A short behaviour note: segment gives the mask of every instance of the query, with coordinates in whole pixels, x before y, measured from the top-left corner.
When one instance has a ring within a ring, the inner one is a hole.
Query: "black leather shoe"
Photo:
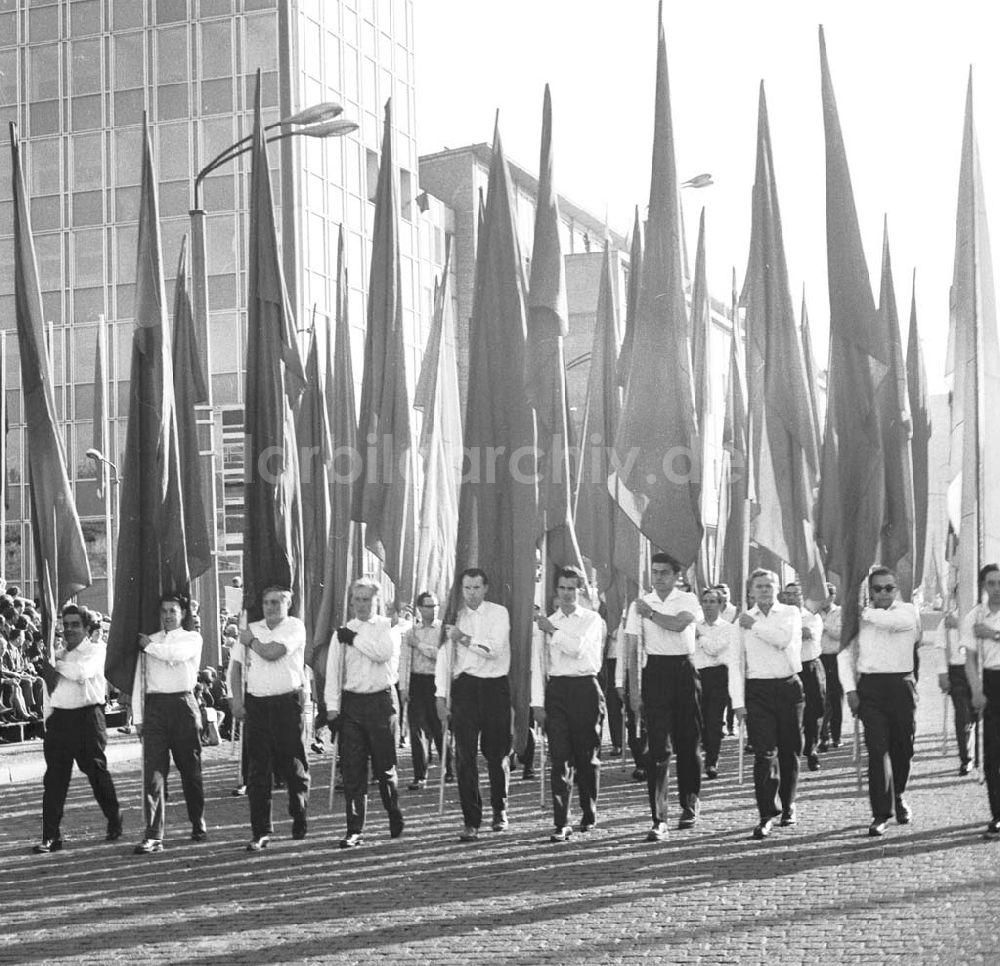
[[[883,837],[886,831],[888,823],[888,818],[875,818],[871,823],[868,830],[869,837]]]
[[[993,819],[988,825],[984,833],[984,837],[991,840],[1000,838],[1000,819]],[[38,847],[36,847],[36,851],[38,851]]]
[[[352,849],[360,846],[364,843],[364,839],[362,833],[349,833],[345,838],[340,841],[339,846],[342,849]]]
[[[697,810],[690,808],[684,808],[681,814],[678,826],[679,829],[688,829],[693,828],[697,820]]]
[[[549,840],[552,843],[564,843],[570,840],[572,834],[572,830],[570,826],[566,826],[555,829],[555,832],[550,835]]]
[[[783,810],[780,819],[780,826],[785,827],[791,827],[797,825],[797,814],[796,807],[793,805],[787,809]]]
[[[206,829],[196,828],[192,830],[190,838],[191,842],[200,843],[205,842],[208,838],[208,834]]]
[[[718,770],[716,766],[706,766],[706,778],[711,780],[718,779]]]
[[[120,811],[116,820],[109,821],[106,834],[105,841],[110,842],[114,842],[121,838],[123,831],[123,825],[122,814]]]
[[[390,815],[389,820],[390,836],[393,840],[400,838],[404,832],[405,824],[402,813]]]
[[[758,840],[763,840],[770,836],[773,828],[774,817],[765,820],[761,820],[754,828],[752,832],[753,839]]]
[[[447,784],[454,783],[455,779],[453,772],[446,772],[445,777],[445,783]]]
[[[819,752],[823,753],[828,751],[829,747],[829,741],[824,740],[819,743],[818,748]]]
[[[912,810],[903,798],[901,797],[896,799],[895,804],[895,812],[897,824],[904,825],[909,824],[912,819]]]
[[[58,851],[63,848],[63,842],[59,837],[51,839],[44,839],[33,847],[34,854],[46,854]]]
[[[494,812],[492,826],[492,830],[495,832],[501,832],[507,830],[509,824],[506,811],[500,811],[498,812]]]
[[[589,819],[581,821],[579,828],[579,833],[585,834],[593,831],[596,825],[596,820]]]
[[[647,776],[644,768],[637,767],[633,770],[632,775],[633,780],[638,781],[645,781]]]
[[[669,837],[669,832],[665,822],[658,822],[653,824],[652,828],[647,833],[646,838],[646,842],[659,842],[666,841]]]
[[[967,776],[971,773],[972,769],[970,762],[962,762],[958,773],[961,778]]]
[[[307,831],[307,821],[305,816],[298,816],[293,818],[292,829],[292,838],[295,840],[302,840],[306,837]]]
[[[807,757],[808,769],[809,771],[814,772],[820,770],[821,765],[818,756],[815,754],[811,754]]]
[[[246,784],[242,784],[234,788],[230,793],[232,797],[238,797],[246,795]]]
[[[416,779],[408,784],[407,789],[411,791],[419,791],[424,789],[426,785],[425,780],[421,779]]]
[[[157,839],[144,838],[141,842],[136,845],[133,850],[133,854],[140,855],[158,853],[163,851],[163,845],[162,840]]]
[[[259,852],[268,847],[270,839],[269,835],[263,835],[253,839],[246,845],[246,851],[251,852]]]

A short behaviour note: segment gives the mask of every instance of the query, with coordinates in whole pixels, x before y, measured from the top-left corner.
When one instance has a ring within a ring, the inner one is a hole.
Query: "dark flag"
[[[948,500],[950,521],[958,542],[948,555],[953,564],[957,561],[957,599],[959,613],[964,614],[978,601],[977,577],[980,566],[1000,559],[1000,456],[991,406],[1000,396],[1000,348],[998,340],[993,266],[978,145],[973,118],[973,86],[969,73],[958,197],[954,269],[951,291],[948,363],[946,375],[950,377],[951,453]]]
[[[674,152],[665,39],[660,6],[658,32],[655,118],[649,212],[632,357],[615,446],[617,465],[614,473],[621,479],[623,497],[632,504],[626,510],[652,544],[673,554],[685,568],[696,559],[702,538],[700,440],[695,411],[687,315],[681,266],[679,200]]]
[[[343,227],[341,226],[338,243],[335,336],[328,341],[325,359],[326,421],[329,428],[332,460],[329,484],[330,523],[328,528],[323,567],[322,597],[312,637],[308,639],[306,660],[321,678],[325,673],[325,657],[332,633],[347,617],[348,588],[351,581],[361,574],[361,550],[360,525],[351,520],[355,465],[358,454],[357,419],[349,327],[347,270],[345,260]]]
[[[302,520],[298,456],[293,409],[305,386],[305,375],[296,335],[296,328],[283,277],[274,220],[270,174],[260,109],[260,81],[258,76],[253,138],[250,200],[248,278],[249,285],[245,407],[245,465],[244,596],[243,606],[250,620],[262,619],[262,591],[270,585],[290,587],[293,593],[293,613],[298,614],[302,606]]]
[[[609,630],[617,630],[622,611],[638,590],[637,573],[639,546],[638,531],[618,505],[606,483],[612,470],[610,455],[620,413],[620,395],[617,376],[618,321],[615,306],[610,251],[606,243],[600,282],[593,344],[591,352],[582,437],[581,474],[577,498],[575,519],[580,548],[596,570],[598,591],[604,596],[607,609],[606,623]],[[631,546],[625,555],[629,569],[620,571],[615,563],[615,547],[627,541]]]
[[[92,583],[83,535],[66,470],[63,437],[57,426],[55,401],[45,344],[42,305],[29,212],[15,124],[10,123],[14,244],[14,292],[26,431],[29,491],[33,541],[39,576],[38,595],[41,599],[43,631],[46,643],[46,656],[51,660],[54,643],[54,622],[62,605]]]
[[[138,654],[138,635],[158,630],[160,595],[170,592],[189,593],[189,577],[170,332],[166,310],[155,177],[148,126],[144,125],[135,297],[135,315],[129,389],[129,412],[125,451],[122,467],[114,603],[108,641],[105,674],[110,683],[125,693],[132,694]]]
[[[414,485],[414,456],[411,443],[410,406],[406,378],[406,351],[404,347],[399,246],[399,197],[392,147],[391,101],[386,103],[372,239],[372,260],[367,305],[367,325],[358,434],[361,447],[361,474],[354,491],[353,520],[365,524],[365,545],[382,560],[384,571],[395,585],[397,603],[412,601],[417,533]]]
[[[548,572],[544,576],[547,601],[554,586],[554,568],[570,565],[582,566],[572,519],[572,486],[569,457],[569,439],[564,350],[564,339],[568,332],[568,310],[566,298],[565,270],[559,232],[560,218],[553,178],[551,95],[547,84],[544,93],[538,188],[528,298],[527,339],[524,382],[526,395],[535,412],[539,485],[539,517],[536,523],[536,537],[547,541]]]
[[[637,313],[642,272],[643,252],[643,227],[638,206],[636,206],[630,248],[630,253],[626,300],[626,315],[621,346],[618,356],[617,369],[617,380],[620,387],[625,389],[631,365],[635,329],[635,317]]]
[[[199,358],[192,311],[187,285],[187,240],[186,235],[181,245],[175,286],[173,344],[173,378],[181,472],[181,486],[184,510],[184,524],[189,576],[192,580],[206,572],[211,564],[209,523],[204,503],[200,450],[195,405],[208,402],[208,394]],[[211,660],[212,667],[220,662]]]
[[[931,433],[931,424],[927,394],[927,379],[917,323],[914,270],[906,364],[910,413],[912,426],[911,452],[912,456],[914,503],[914,531],[915,535],[913,581],[915,587],[919,586],[923,579],[927,531],[929,496],[929,444]]]
[[[839,576],[843,615],[841,640],[845,645],[859,632],[859,591],[871,565],[875,563],[884,506],[884,456],[882,446],[879,392],[889,370],[889,349],[879,334],[874,303],[827,57],[822,27],[820,41],[826,156],[826,195],[828,274],[830,301],[830,347],[827,413],[820,477],[817,536],[826,553],[827,567]]]
[[[699,458],[703,473],[701,484],[703,501],[710,491],[711,480],[705,477],[709,471],[706,459],[706,446],[708,435],[708,417],[712,407],[711,374],[713,370],[711,349],[712,323],[709,292],[707,282],[705,243],[705,209],[702,208],[698,232],[691,305],[692,347],[692,364],[697,424],[700,428],[702,449]],[[707,537],[703,536],[696,563],[697,583],[701,589],[717,582],[713,559],[709,552]],[[702,519],[706,515],[703,502],[701,511]]]
[[[98,320],[97,336],[95,348],[95,373],[92,439],[93,447],[104,456],[108,457],[108,401],[106,360],[107,346],[107,321],[102,313]],[[103,499],[105,490],[106,464],[101,464],[97,469],[97,497]],[[108,559],[110,564],[110,547],[108,547]]]
[[[455,573],[477,565],[489,574],[489,599],[506,607],[510,613],[511,653],[510,679],[517,747],[523,747],[528,725],[536,541],[533,523],[537,518],[534,416],[524,392],[527,310],[523,260],[517,230],[510,176],[496,129],[489,177],[484,223],[479,237],[473,317],[471,321],[469,391],[464,433],[466,457],[471,460],[461,486]],[[456,579],[448,617],[455,613],[461,592]]]
[[[814,432],[818,451],[822,449],[822,417],[817,389],[817,369],[805,295],[805,291],[803,286],[800,321],[800,334],[808,388],[813,419]]]
[[[881,281],[877,319],[889,346],[890,370],[880,395],[885,473],[885,505],[879,555],[880,561],[896,570],[902,597],[909,600],[913,589],[913,529],[914,525],[913,486],[910,441],[912,429],[906,380],[906,369],[893,284],[887,222],[884,227]]]
[[[763,82],[759,92],[758,138],[749,263],[742,298],[746,306],[749,467],[752,506],[750,535],[759,547],[789,564],[798,573],[806,599],[825,600],[824,577],[813,533],[813,508],[818,466],[818,451],[804,357],[790,291]]]

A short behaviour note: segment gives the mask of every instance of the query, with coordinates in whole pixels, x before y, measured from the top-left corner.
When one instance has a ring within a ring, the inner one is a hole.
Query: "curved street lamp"
[[[118,499],[121,480],[117,465],[105,457],[99,449],[91,447],[85,451],[85,456],[93,461],[104,479],[106,528],[105,532],[107,544],[107,610],[110,614],[114,605],[114,555],[116,548],[120,517]],[[114,511],[114,526],[112,529],[112,507]],[[108,470],[110,470],[110,481],[108,477]]]

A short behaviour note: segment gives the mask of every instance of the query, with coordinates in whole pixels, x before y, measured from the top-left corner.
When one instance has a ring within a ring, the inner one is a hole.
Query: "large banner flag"
[[[63,437],[57,425],[55,400],[45,343],[41,295],[16,125],[10,123],[14,233],[14,291],[27,443],[27,461],[32,529],[39,581],[37,594],[41,598],[43,627],[49,659],[54,648],[54,623],[63,604],[92,583],[82,531],[66,469]]]
[[[827,568],[838,575],[843,612],[842,642],[846,644],[858,633],[860,588],[876,558],[883,518],[885,478],[879,393],[889,373],[889,350],[879,330],[845,150],[827,58],[824,34],[819,28],[826,155],[826,197],[828,276],[830,304],[830,348],[827,414],[821,468],[817,523],[818,539],[825,548]]]
[[[510,678],[517,748],[522,748],[527,734],[530,693],[530,666],[534,600],[536,536],[533,525],[538,509],[536,481],[534,415],[524,391],[527,302],[524,267],[517,230],[511,181],[497,128],[494,137],[484,220],[479,237],[473,312],[470,330],[469,392],[464,431],[467,462],[461,488],[455,568],[456,576],[468,567],[481,567],[490,575],[489,599],[509,608],[511,632]],[[452,618],[461,594],[456,579],[448,615]]]
[[[906,363],[909,403],[912,425],[911,451],[912,459],[914,499],[914,566],[913,575],[914,587],[919,586],[923,580],[928,520],[930,478],[929,473],[929,445],[931,433],[931,424],[927,391],[927,379],[917,321],[914,270]]]
[[[149,128],[144,125],[135,297],[135,315],[129,388],[129,415],[124,458],[120,467],[121,491],[115,577],[115,596],[106,657],[106,677],[117,689],[132,695],[138,656],[138,634],[158,631],[160,595],[170,592],[189,593],[189,576],[178,428],[175,407],[172,343],[166,308],[158,214],[157,179],[153,167]]]
[[[244,607],[250,620],[262,619],[262,592],[270,585],[290,587],[293,593],[293,614],[302,612],[303,542],[298,451],[293,410],[305,386],[305,375],[297,338],[296,327],[283,276],[274,219],[270,172],[260,108],[260,79],[258,75],[251,157],[248,277],[248,320],[245,409],[245,501],[247,526],[244,531]]]
[[[372,239],[372,258],[367,307],[367,323],[359,425],[359,441],[361,445],[361,474],[354,491],[353,519],[365,524],[365,545],[382,560],[384,572],[395,584],[397,603],[410,603],[413,596],[417,531],[414,458],[410,424],[410,405],[406,377],[406,351],[404,346],[399,243],[399,196],[392,144],[393,140],[391,102],[386,103]]]
[[[813,511],[819,458],[804,356],[790,290],[763,82],[759,94],[758,136],[749,264],[743,294],[746,311],[750,467],[752,504],[750,537],[762,548],[789,564],[799,576],[806,599],[824,601],[824,578],[813,530]]]
[[[631,365],[635,328],[635,318],[638,308],[643,258],[643,223],[640,217],[638,204],[635,208],[633,227],[631,235],[624,330],[617,363],[617,380],[620,387],[625,390]]]
[[[697,557],[703,533],[700,510],[701,478],[699,427],[696,420],[687,316],[681,262],[679,198],[674,149],[662,5],[659,12],[654,133],[649,211],[631,362],[615,445],[616,468],[608,484],[613,493],[618,487],[629,514],[654,547],[670,552],[686,569]]]
[[[997,427],[990,405],[1000,397],[1000,364],[992,258],[978,144],[973,121],[973,84],[969,74],[959,185],[947,372],[951,384],[950,405],[951,410],[949,517],[958,539],[957,552],[950,556],[954,565],[957,561],[957,603],[961,615],[978,602],[978,570],[983,564],[1000,560],[1000,447],[996,445]]]
[[[712,321],[706,262],[705,209],[702,208],[699,223],[691,304],[692,348],[692,364],[697,424],[700,430],[702,447],[699,458],[702,469],[701,494],[701,517],[705,518],[706,500],[712,492],[713,484],[711,477],[713,470],[706,456],[710,416],[714,410],[712,388]],[[714,557],[710,552],[707,535],[703,536],[696,564],[697,583],[702,589],[718,581]]]

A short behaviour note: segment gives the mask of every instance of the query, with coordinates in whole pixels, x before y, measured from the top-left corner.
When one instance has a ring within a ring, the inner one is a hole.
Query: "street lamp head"
[[[341,118],[335,120],[331,120],[308,127],[298,129],[295,133],[300,135],[317,138],[323,138],[335,136],[344,136],[358,129],[358,123],[352,120]]]
[[[343,112],[343,106],[336,102],[324,102],[308,107],[279,122],[281,127],[316,124],[336,118]]]
[[[95,448],[90,448],[85,451],[86,457],[95,461],[101,462],[105,460],[105,458],[99,450]]]
[[[714,183],[711,173],[702,173],[693,177],[682,183],[681,188],[686,187],[698,189],[713,185]]]

